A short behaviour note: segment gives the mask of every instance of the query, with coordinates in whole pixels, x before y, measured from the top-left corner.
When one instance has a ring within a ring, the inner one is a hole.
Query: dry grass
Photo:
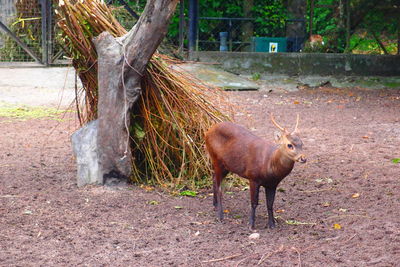
[[[206,86],[193,77],[169,65],[180,63],[164,55],[155,53],[149,63],[145,75],[142,80],[143,93],[132,113],[132,124],[130,128],[133,147],[133,181],[139,183],[143,182],[162,186],[171,189],[178,189],[183,187],[194,188],[210,183],[206,179],[210,174],[210,166],[204,150],[204,133],[213,123],[228,118],[215,105],[223,103],[222,92],[217,89]],[[67,52],[73,59],[73,64],[83,84],[84,105],[79,104],[79,92],[77,92],[77,105],[81,123],[95,119],[97,114],[98,87],[97,78],[97,54],[91,39],[104,31],[108,31],[115,37],[124,35],[126,31],[114,18],[110,9],[99,0],[74,1],[66,0],[60,0],[58,11],[59,20],[58,24],[63,31],[63,41],[67,48]],[[222,106],[228,107],[225,102]]]

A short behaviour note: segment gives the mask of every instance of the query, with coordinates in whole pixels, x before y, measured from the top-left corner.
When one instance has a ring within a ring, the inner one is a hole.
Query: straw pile
[[[209,184],[210,167],[204,149],[204,132],[215,122],[227,118],[220,110],[215,107],[215,103],[223,103],[220,91],[204,85],[194,78],[167,65],[167,63],[179,63],[164,55],[155,53],[149,63],[145,75],[142,80],[143,93],[132,113],[132,124],[130,128],[133,156],[134,160],[133,165],[134,174],[132,180],[138,183],[145,183],[162,186],[170,189],[193,188]],[[100,0],[73,1],[69,0],[60,0],[58,8],[59,25],[63,32],[62,39],[66,46],[68,55],[73,58],[73,64],[83,84],[85,99],[83,106],[78,103],[78,110],[81,122],[86,122],[96,118],[97,110],[97,54],[91,39],[104,31],[108,31],[115,37],[123,35],[127,32],[115,19],[110,9]],[[214,99],[212,104],[209,99]]]

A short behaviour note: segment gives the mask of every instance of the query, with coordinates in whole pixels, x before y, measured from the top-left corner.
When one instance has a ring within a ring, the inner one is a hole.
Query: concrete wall
[[[259,53],[225,52],[193,52],[190,59],[205,62],[213,62],[220,63],[223,69],[234,72],[251,74],[256,73],[295,75],[299,76],[308,75],[331,76],[329,75],[340,76],[400,76],[400,56],[396,55],[365,55],[343,54],[307,53]]]

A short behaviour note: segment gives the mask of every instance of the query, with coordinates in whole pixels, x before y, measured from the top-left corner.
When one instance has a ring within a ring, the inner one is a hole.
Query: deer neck
[[[272,156],[271,163],[271,169],[275,177],[278,177],[282,179],[288,175],[290,173],[294,166],[294,161],[287,156],[282,151],[280,147],[278,147],[274,152]]]

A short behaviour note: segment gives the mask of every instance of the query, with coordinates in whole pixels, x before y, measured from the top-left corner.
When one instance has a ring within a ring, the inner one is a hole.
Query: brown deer
[[[279,125],[271,113],[271,122],[282,132],[276,138],[276,144],[268,141],[253,134],[248,130],[236,124],[228,122],[222,122],[215,125],[208,130],[205,135],[206,148],[210,156],[213,169],[213,203],[217,210],[217,217],[221,222],[223,218],[222,199],[221,183],[225,176],[230,172],[234,173],[249,180],[250,184],[251,210],[249,223],[252,230],[254,229],[255,221],[255,211],[258,204],[260,186],[264,186],[266,195],[268,214],[268,225],[271,229],[275,227],[275,221],[273,215],[273,205],[277,186],[291,171],[296,161],[306,163],[306,158],[302,151],[302,142],[298,134],[299,115],[298,114],[295,128],[293,132],[289,132],[284,128]]]

